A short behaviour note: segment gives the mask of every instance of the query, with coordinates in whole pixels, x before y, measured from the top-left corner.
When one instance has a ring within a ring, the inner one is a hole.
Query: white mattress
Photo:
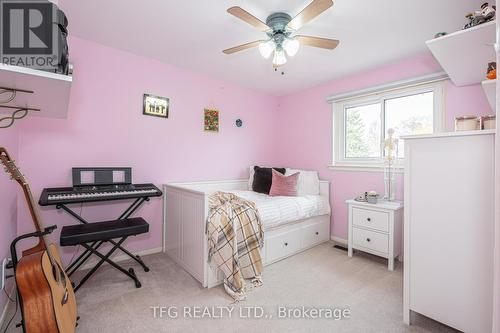
[[[255,203],[260,215],[263,224],[265,228],[270,228],[311,217],[330,214],[330,205],[326,197],[317,195],[312,195],[293,197],[278,196],[274,197],[267,195],[251,191],[230,191],[240,197]]]

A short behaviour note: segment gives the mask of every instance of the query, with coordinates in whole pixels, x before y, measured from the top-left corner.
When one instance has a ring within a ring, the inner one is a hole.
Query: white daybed
[[[235,181],[225,181],[174,183],[163,185],[164,198],[164,224],[163,247],[165,252],[203,285],[209,288],[222,283],[223,277],[218,269],[208,264],[207,238],[205,232],[205,228],[208,211],[208,196],[217,191],[226,191],[255,202],[264,226],[264,245],[262,253],[265,266],[324,242],[330,239],[330,224],[329,181],[320,181],[319,195],[311,195],[296,197],[273,197],[248,190],[248,180],[237,180]]]

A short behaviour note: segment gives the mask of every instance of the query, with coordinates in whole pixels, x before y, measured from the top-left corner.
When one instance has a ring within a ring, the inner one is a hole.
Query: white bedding
[[[311,217],[330,214],[330,207],[327,197],[316,195],[311,195],[292,197],[277,196],[275,197],[251,191],[230,191],[240,197],[254,202],[259,212],[263,224],[265,228],[270,228]]]

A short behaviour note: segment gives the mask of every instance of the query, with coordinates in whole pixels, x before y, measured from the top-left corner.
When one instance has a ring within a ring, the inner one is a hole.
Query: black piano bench
[[[141,288],[141,284],[132,267],[128,271],[110,259],[111,255],[118,249],[123,249],[121,246],[128,237],[146,233],[149,231],[149,225],[142,217],[126,219],[102,222],[65,226],[62,229],[60,239],[60,246],[71,246],[82,245],[86,250],[80,255],[78,259],[67,268],[67,273],[70,277],[92,254],[100,258],[100,260],[81,280],[75,288],[75,292],[91,277],[104,262],[106,262],[126,275],[134,281],[137,288]],[[112,243],[112,248],[105,254],[98,252],[98,248],[102,246],[106,242]],[[150,270],[143,264],[146,271]],[[116,242],[112,239],[120,239]],[[138,256],[138,260],[142,262]]]

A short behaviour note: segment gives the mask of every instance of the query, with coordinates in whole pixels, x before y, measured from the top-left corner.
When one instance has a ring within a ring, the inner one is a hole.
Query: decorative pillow
[[[253,191],[261,193],[268,194],[270,190],[272,181],[272,170],[275,170],[283,175],[285,174],[286,170],[285,168],[262,168],[258,166],[254,166],[254,171],[252,187]]]
[[[285,175],[290,175],[295,173],[300,172],[299,178],[297,184],[297,196],[314,195],[320,195],[320,183],[318,173],[317,171],[310,171],[295,169],[287,168]]]
[[[248,186],[248,190],[251,191],[253,190],[253,182],[255,170],[254,172],[254,167],[253,165],[249,167],[249,173]]]
[[[272,169],[272,184],[269,195],[272,196],[297,196],[297,182],[299,178],[300,173],[298,172],[288,176],[283,175],[279,173]]]

